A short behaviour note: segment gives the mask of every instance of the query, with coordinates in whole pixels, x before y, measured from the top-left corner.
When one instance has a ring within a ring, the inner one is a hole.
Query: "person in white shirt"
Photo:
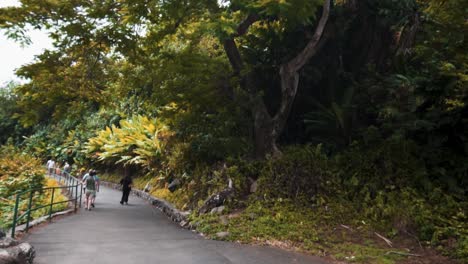
[[[68,162],[65,162],[65,164],[63,168],[64,174],[65,175],[70,173],[71,171],[71,167]]]
[[[55,161],[53,159],[49,159],[47,162],[47,166],[46,164],[48,171],[49,175],[52,175],[54,173],[55,165]]]

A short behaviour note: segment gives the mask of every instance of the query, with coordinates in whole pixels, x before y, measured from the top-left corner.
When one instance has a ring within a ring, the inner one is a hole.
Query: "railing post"
[[[75,197],[74,196],[75,187],[74,184],[74,180],[71,176],[70,179],[71,177],[71,182],[70,186],[71,190],[71,198]]]
[[[73,194],[73,189],[72,184],[73,180],[71,176],[68,174],[67,173],[67,177],[69,178],[68,185],[69,183],[68,191],[69,189],[69,195],[70,193]]]
[[[77,211],[78,195],[78,184],[76,181],[75,190],[75,212]]]
[[[13,223],[11,237],[13,238],[15,237],[16,221],[18,211],[19,203],[20,194],[17,194],[16,197],[15,206],[14,208]]]
[[[34,192],[32,189],[30,192],[30,196],[29,198],[27,214],[26,227],[25,231],[28,232],[29,226],[30,217],[31,211],[32,200]]]
[[[83,190],[83,186],[84,185],[80,184],[80,193],[79,206],[81,209],[82,205],[82,200]]]
[[[53,220],[52,219],[52,214],[53,204],[54,198],[55,188],[52,188],[51,203],[50,202],[49,217],[49,221]]]

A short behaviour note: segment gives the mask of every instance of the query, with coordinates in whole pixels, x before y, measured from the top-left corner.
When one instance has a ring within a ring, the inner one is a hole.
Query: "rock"
[[[228,215],[228,219],[237,218],[241,216],[241,212],[239,211],[235,212],[234,212]]]
[[[22,263],[32,264],[35,256],[35,251],[33,247],[28,243],[22,243],[14,246],[2,249],[0,249],[0,257],[1,263],[4,263],[3,260],[5,260],[5,263]]]
[[[257,217],[258,216],[254,213],[250,213],[249,216],[249,217],[251,220],[255,220]]]
[[[203,214],[207,212],[216,207],[223,205],[226,200],[227,199],[233,194],[234,190],[235,189],[229,188],[225,189],[219,193],[211,196],[210,198],[206,200],[203,206],[199,209],[199,213]]]
[[[6,235],[4,231],[0,229],[0,239],[4,238]]]
[[[150,182],[149,182],[145,185],[144,190],[144,192],[148,193],[150,190],[151,189]]]
[[[227,216],[223,215],[224,216],[220,216],[220,219],[219,217],[221,223],[224,225],[228,225],[229,221]]]
[[[255,193],[257,190],[258,189],[258,185],[257,181],[254,181],[251,185],[250,187],[250,191],[251,193]]]
[[[176,179],[172,181],[168,186],[168,188],[170,192],[174,192],[181,183],[180,180]]]
[[[191,222],[189,226],[190,229],[194,230],[199,226],[199,222],[195,221],[196,222]]]
[[[4,238],[0,240],[0,248],[5,248],[12,247],[18,245],[18,242],[15,240],[11,238]]]
[[[23,260],[19,260],[13,257],[9,256],[7,252],[5,251],[0,251],[0,263],[3,264],[25,264],[27,263]]]
[[[180,215],[185,219],[190,215],[191,211],[182,211],[181,210]]]
[[[220,214],[224,211],[225,207],[226,206],[218,206],[220,207],[216,207],[212,209],[210,213],[213,214]]]
[[[180,226],[183,227],[187,226],[188,224],[188,222],[186,221],[180,221]]]
[[[220,232],[216,233],[216,235],[217,237],[222,239],[227,237],[227,235],[228,237],[230,233],[226,231],[222,232]]]
[[[230,198],[234,193],[233,182],[229,177],[228,182],[228,187],[218,193],[213,195],[206,200],[203,205],[198,211],[198,213],[203,214],[208,212],[212,209],[219,206],[223,205],[226,200]]]

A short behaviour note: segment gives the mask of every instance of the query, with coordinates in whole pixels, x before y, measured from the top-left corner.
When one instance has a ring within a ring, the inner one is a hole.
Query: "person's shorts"
[[[96,197],[96,191],[94,190],[86,190],[86,196],[89,197]]]

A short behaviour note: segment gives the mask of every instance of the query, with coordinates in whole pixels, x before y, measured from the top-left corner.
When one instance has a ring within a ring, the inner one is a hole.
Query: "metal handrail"
[[[49,207],[48,217],[50,222],[52,219],[52,214],[54,205],[63,203],[74,202],[74,210],[76,213],[78,205],[81,208],[82,195],[82,191],[83,187],[81,181],[65,171],[62,171],[58,174],[54,173],[50,174],[48,173],[47,175],[55,178],[60,184],[64,184],[63,186],[55,187],[47,187],[31,189],[24,191],[19,192],[14,195],[16,195],[14,211],[13,218],[13,222],[11,232],[11,237],[14,238],[15,236],[16,224],[21,220],[26,217],[26,225],[25,232],[28,232],[31,218],[31,212],[47,207]],[[35,193],[42,193],[48,190],[52,190],[51,198],[50,203],[32,208],[32,204]],[[21,196],[26,195],[24,194],[29,194],[28,199],[28,209],[19,216],[18,215],[18,210]],[[54,202],[55,190],[62,190],[62,194],[65,191],[69,199],[65,201]]]

